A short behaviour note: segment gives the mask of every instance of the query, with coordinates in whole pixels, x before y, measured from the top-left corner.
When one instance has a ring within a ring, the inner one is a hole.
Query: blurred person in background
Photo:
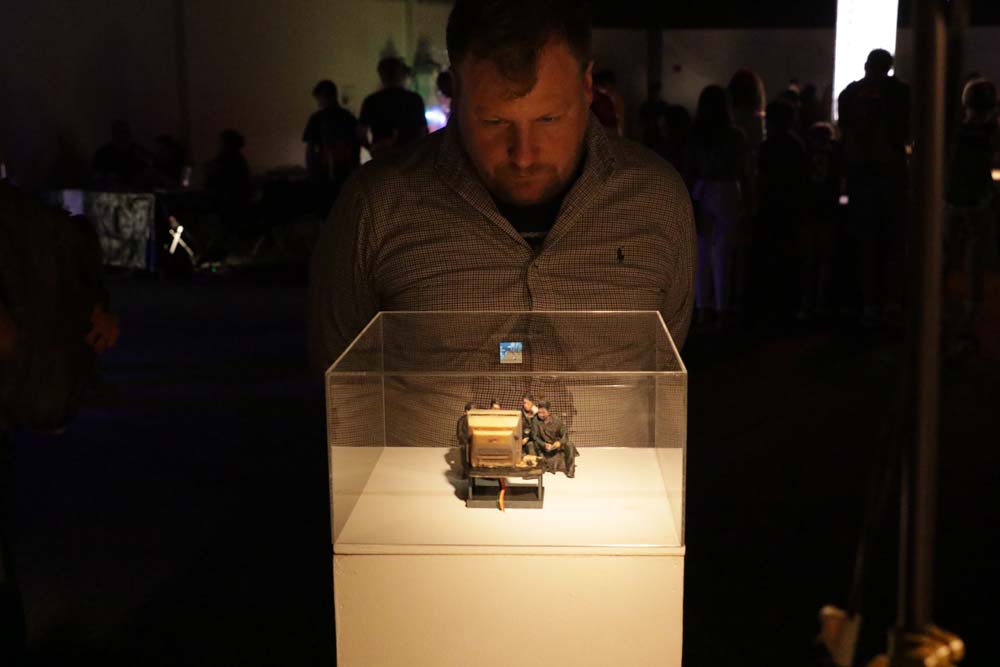
[[[732,107],[734,125],[742,130],[748,144],[748,156],[749,186],[743,192],[748,213],[735,237],[733,262],[734,308],[738,311],[746,311],[746,290],[749,283],[753,241],[752,235],[754,219],[758,212],[757,191],[757,176],[758,150],[765,137],[765,115],[766,93],[763,81],[754,70],[743,68],[734,73],[726,87]]]
[[[843,175],[841,146],[833,126],[825,122],[817,122],[807,130],[804,137],[809,168],[809,194],[799,237],[799,252],[801,287],[798,318],[804,320],[829,314],[829,295],[834,255],[836,246],[837,218]]]
[[[724,326],[729,319],[733,308],[733,293],[732,274],[735,243],[739,228],[748,212],[744,195],[750,185],[748,141],[742,131],[733,124],[729,99],[722,86],[713,85],[705,88],[700,95],[690,145],[690,171],[691,194],[695,207],[698,244],[698,260],[696,278],[696,306],[699,320],[706,322],[714,318]]]
[[[424,103],[420,95],[405,87],[411,71],[399,57],[388,57],[378,63],[378,72],[382,85],[382,89],[368,96],[363,102],[360,115],[359,137],[363,145],[375,156],[386,149],[405,146],[418,140],[428,134]]]
[[[764,138],[765,126],[764,122],[766,97],[763,81],[753,70],[743,68],[737,71],[730,80],[727,87],[727,91],[731,101],[734,125],[742,130],[748,143],[749,150],[755,155],[758,147]]]
[[[662,87],[660,82],[651,82],[648,87],[647,98],[639,107],[640,141],[646,146],[654,149],[664,141],[664,127],[668,106],[662,98]]]
[[[623,137],[625,136],[626,114],[626,110],[624,98],[618,89],[616,75],[612,70],[603,70],[595,75],[594,80],[595,89],[607,96],[613,103],[616,121],[616,130],[618,135]]]
[[[361,143],[358,137],[358,121],[351,112],[340,105],[337,86],[332,80],[322,80],[316,84],[312,93],[318,108],[309,118],[302,139],[306,146],[306,164],[310,182],[316,187],[319,213],[324,217],[332,206],[341,187],[352,171],[359,167]]]
[[[72,217],[42,205],[37,199],[0,180],[0,665],[19,665],[25,656],[25,617],[13,559],[15,478],[11,433],[20,428],[60,435],[79,409],[86,395],[98,382],[97,357],[116,344],[119,334],[118,318],[110,309],[109,298],[102,274],[100,245],[93,226],[80,216]]]
[[[754,232],[754,300],[757,313],[773,320],[785,320],[796,312],[800,294],[800,278],[797,259],[798,244],[810,190],[810,170],[805,146],[795,131],[796,109],[783,98],[769,104],[766,110],[767,137],[758,150],[758,193],[759,211]]]
[[[962,122],[954,137],[946,181],[946,194],[944,273],[947,281],[945,288],[945,346],[948,354],[957,354],[972,344],[973,326],[984,302],[984,285],[986,269],[996,258],[996,231],[997,207],[992,171],[1000,166],[1000,133],[997,116],[997,92],[993,83],[984,77],[967,82],[962,93]]]
[[[227,129],[219,134],[219,149],[215,158],[207,165],[205,187],[213,196],[221,228],[221,232],[214,243],[210,244],[209,256],[217,259],[224,256],[233,250],[233,244],[244,236],[250,224],[251,202],[253,195],[250,167],[242,151],[245,144],[244,138],[237,130]]]
[[[96,152],[92,167],[92,180],[97,188],[111,190],[127,190],[138,186],[150,161],[148,152],[134,141],[129,123],[123,120],[118,120],[113,123],[111,141]]]
[[[908,213],[908,148],[911,141],[910,102],[910,87],[890,74],[895,60],[887,50],[876,49],[869,54],[865,66],[865,77],[848,85],[838,98],[839,124],[844,147],[845,167],[849,200],[848,227],[859,243],[860,257],[859,263],[863,302],[862,325],[876,326],[889,309],[899,309],[902,286],[900,278],[905,240],[905,223]]]

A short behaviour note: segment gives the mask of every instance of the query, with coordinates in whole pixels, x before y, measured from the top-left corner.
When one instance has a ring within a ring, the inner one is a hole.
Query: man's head
[[[334,82],[330,80],[322,80],[316,84],[312,92],[317,104],[320,109],[325,109],[338,106],[338,89]]]
[[[448,21],[447,40],[455,86],[454,111],[464,149],[492,196],[505,203],[521,206],[548,202],[562,194],[573,181],[582,156],[593,90],[589,7],[581,0],[458,0]]]
[[[245,144],[244,137],[237,131],[233,129],[226,129],[220,133],[219,137],[220,145],[220,152],[228,154],[237,154],[241,152]]]
[[[495,399],[491,401],[491,410],[498,410],[502,409],[502,407],[499,402]]]
[[[538,403],[538,415],[543,421],[547,421],[551,414],[551,404],[547,401],[542,401]]]
[[[988,118],[993,116],[997,109],[997,90],[992,82],[984,78],[976,78],[968,82],[963,89],[962,98],[962,104],[968,118]]]
[[[795,126],[796,116],[796,109],[790,102],[784,99],[778,99],[768,105],[766,109],[766,129],[769,137],[787,134],[792,131]]]
[[[883,49],[874,49],[868,56],[865,66],[865,72],[867,77],[885,77],[892,70],[894,63],[894,58],[889,52]]]
[[[404,86],[410,73],[410,69],[406,65],[400,58],[394,56],[383,58],[379,63],[377,68],[380,79],[384,87],[388,88]]]
[[[522,407],[525,412],[531,412],[534,408],[534,399],[531,395],[527,395],[522,398]]]
[[[466,404],[464,410],[466,414],[475,408],[475,404],[470,402]]]

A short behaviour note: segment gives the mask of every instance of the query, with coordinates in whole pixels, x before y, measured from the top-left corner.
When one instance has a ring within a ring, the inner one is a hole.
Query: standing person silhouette
[[[900,273],[905,241],[904,235],[908,204],[908,177],[907,150],[911,141],[910,118],[910,87],[890,74],[895,60],[889,52],[877,48],[868,55],[864,78],[850,84],[839,96],[839,123],[843,139],[849,210],[849,229],[858,241],[860,250],[860,274],[863,297],[863,325],[876,325],[887,307],[898,307],[901,301],[901,284],[897,277]]]

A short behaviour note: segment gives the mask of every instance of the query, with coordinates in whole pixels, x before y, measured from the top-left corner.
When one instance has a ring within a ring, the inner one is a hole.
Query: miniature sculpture
[[[468,459],[468,454],[471,441],[471,436],[469,428],[468,416],[470,411],[476,407],[473,403],[466,403],[463,415],[459,419],[456,425],[456,436],[460,450],[461,461],[466,462]]]
[[[571,478],[575,476],[575,467],[576,449],[569,441],[567,432],[564,422],[558,417],[552,414],[550,405],[547,401],[543,401],[538,404],[538,414],[533,426],[532,437],[533,453],[542,459],[547,472],[564,472],[567,477]]]
[[[492,401],[490,410],[476,410],[472,403],[467,404],[465,413],[457,422],[456,433],[465,475],[469,479],[467,507],[520,507],[541,508],[544,495],[542,478],[545,473],[563,472],[568,478],[575,475],[576,448],[570,443],[567,429],[563,421],[552,413],[550,403],[542,401],[536,405],[532,396],[524,396],[520,410],[504,410],[497,401]],[[508,484],[509,478],[532,480],[534,484]]]

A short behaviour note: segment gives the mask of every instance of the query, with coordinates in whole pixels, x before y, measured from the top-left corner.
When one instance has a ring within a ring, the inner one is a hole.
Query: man
[[[0,665],[17,665],[24,652],[25,638],[24,613],[16,581],[11,545],[14,509],[14,475],[11,436],[14,427],[28,427],[39,431],[60,432],[79,407],[82,393],[96,377],[96,357],[115,345],[119,334],[118,317],[108,309],[108,299],[101,272],[100,247],[92,226],[81,218],[72,218],[44,207],[38,200],[0,180]]]
[[[469,412],[475,408],[474,403],[466,403],[463,414],[459,419],[456,425],[456,437],[460,451],[461,459],[464,465],[468,463],[468,454],[471,443],[471,434],[468,419]]]
[[[127,189],[138,185],[140,178],[147,166],[147,152],[133,141],[130,125],[125,120],[116,120],[112,126],[112,140],[96,152],[93,163],[93,180],[97,187],[107,189]]]
[[[894,63],[892,55],[880,48],[869,53],[865,68],[865,77],[849,85],[839,96],[839,121],[843,139],[849,203],[849,228],[859,242],[861,253],[860,262],[865,324],[875,324],[883,306],[899,306],[901,285],[890,284],[892,276],[898,275],[903,253],[908,183],[907,172],[907,148],[910,143],[910,90],[908,85],[889,75]]]
[[[340,106],[337,87],[333,81],[324,80],[317,83],[312,92],[319,109],[310,116],[302,138],[306,146],[306,164],[310,179],[315,183],[339,187],[360,164],[360,142],[358,136],[358,121],[351,112]]]
[[[522,447],[527,451],[532,436],[534,425],[537,420],[538,409],[534,402],[534,398],[529,395],[525,395],[522,400],[521,422],[522,434]]]
[[[420,95],[404,88],[411,71],[398,57],[384,58],[378,65],[378,72],[383,88],[365,99],[361,108],[359,135],[362,142],[371,152],[373,156],[389,148],[406,146],[428,134],[424,104]],[[368,138],[369,131],[371,135],[370,142]]]
[[[561,471],[569,478],[573,478],[575,474],[575,460],[577,453],[575,448],[569,441],[568,435],[564,422],[551,413],[551,404],[547,401],[543,401],[538,404],[538,415],[533,425],[532,438],[532,453],[544,461],[546,472],[555,473]]]
[[[640,105],[639,112],[640,131],[642,143],[650,148],[658,148],[664,140],[664,128],[666,116],[669,108],[667,104],[662,98],[662,87],[660,81],[649,82],[648,89],[648,98]]]
[[[314,363],[325,368],[379,310],[660,310],[678,346],[684,343],[692,308],[694,233],[691,205],[684,183],[673,168],[640,146],[609,137],[588,111],[592,97],[590,18],[578,0],[542,3],[526,0],[457,1],[446,32],[455,86],[455,109],[450,124],[405,153],[370,163],[346,186],[324,229],[313,259],[311,344]]]

